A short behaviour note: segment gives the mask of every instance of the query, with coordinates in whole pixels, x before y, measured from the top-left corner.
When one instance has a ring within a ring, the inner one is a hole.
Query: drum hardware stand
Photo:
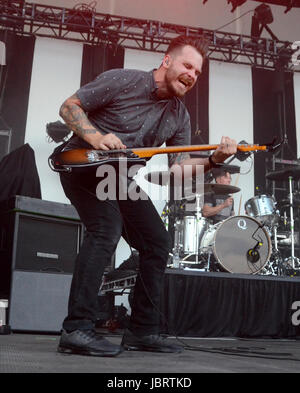
[[[271,275],[275,275],[279,276],[283,275],[283,260],[280,252],[278,247],[277,232],[277,225],[274,225],[273,229],[274,245],[271,256],[270,260],[265,269],[264,269],[266,273],[263,274],[267,274],[270,272]],[[272,236],[271,233],[271,229],[270,232],[270,236]]]
[[[182,246],[180,243],[179,233],[180,233],[178,226],[178,221],[177,219],[174,225],[175,227],[174,236],[174,240],[173,255],[172,257],[173,261],[173,267],[175,268],[179,268],[180,266],[180,254]]]
[[[290,175],[288,179],[289,183],[289,189],[290,209],[290,221],[291,241],[291,256],[292,268],[296,270],[296,263],[298,264],[297,268],[299,268],[299,260],[295,255],[295,247],[294,228],[294,216],[293,197],[293,189],[292,185],[293,177],[291,176]],[[289,258],[285,258],[285,262],[289,262]]]
[[[200,204],[200,195],[198,194],[196,194],[196,264],[198,264],[199,260],[199,245],[200,247],[199,240],[199,235],[200,237],[199,230],[199,224],[201,217],[202,219],[202,214]]]

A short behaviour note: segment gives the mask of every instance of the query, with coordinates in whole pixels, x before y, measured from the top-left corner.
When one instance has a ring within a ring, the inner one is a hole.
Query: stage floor
[[[166,354],[143,352],[124,352],[116,358],[100,358],[84,356],[59,354],[56,350],[59,340],[59,335],[11,333],[13,334],[0,336],[0,373],[102,373],[100,381],[104,387],[114,378],[119,376],[122,381],[122,374],[152,374],[151,379],[160,374],[170,374],[175,373],[184,377],[190,377],[192,381],[198,376],[188,374],[201,373],[299,373],[300,367],[300,340],[270,339],[205,338],[177,338],[188,348],[180,354]],[[117,334],[108,335],[110,340],[115,343],[120,343],[122,331]],[[142,382],[150,389],[148,377],[144,375]]]

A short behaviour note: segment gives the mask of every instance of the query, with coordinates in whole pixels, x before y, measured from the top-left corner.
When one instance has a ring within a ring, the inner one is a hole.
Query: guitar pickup
[[[132,152],[130,152],[127,154],[128,158],[140,158],[138,155]]]
[[[88,161],[91,162],[95,162],[99,160],[99,156],[102,156],[102,152],[101,151],[93,150],[87,150],[86,155]]]

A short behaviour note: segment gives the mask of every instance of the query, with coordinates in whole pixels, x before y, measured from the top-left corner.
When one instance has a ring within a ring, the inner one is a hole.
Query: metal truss
[[[276,41],[272,39],[258,38],[224,32],[147,20],[98,13],[94,10],[83,6],[71,9],[28,3],[22,0],[15,1],[9,0],[0,0],[0,29],[10,30],[22,35],[30,35],[77,41],[97,46],[101,42],[110,45],[156,52],[164,52],[172,38],[180,34],[192,36],[199,36],[203,35],[207,38],[209,45],[208,59],[231,63],[243,64],[268,69],[282,69],[293,72],[300,72],[300,68],[291,59],[297,48],[290,42]]]

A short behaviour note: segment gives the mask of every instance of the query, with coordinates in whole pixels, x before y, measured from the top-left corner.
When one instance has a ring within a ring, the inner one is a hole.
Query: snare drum
[[[202,237],[200,245],[201,253],[209,253],[214,255],[218,264],[226,271],[232,273],[256,274],[266,265],[270,257],[272,249],[271,241],[266,229],[262,227],[258,221],[248,216],[233,216],[208,228]],[[249,255],[256,245],[260,244],[257,249],[260,258],[254,263]]]
[[[278,223],[279,219],[279,215],[276,211],[276,203],[274,198],[270,196],[266,195],[259,195],[248,200],[245,204],[245,208],[246,214],[250,216],[255,218],[262,223],[271,227]]]
[[[181,230],[181,239],[182,239],[181,243],[183,247],[183,252],[186,256],[186,254],[194,254],[198,253],[198,250],[201,239],[208,226],[208,222],[207,222],[206,218],[202,217],[198,219],[194,216],[185,216],[182,221]]]

